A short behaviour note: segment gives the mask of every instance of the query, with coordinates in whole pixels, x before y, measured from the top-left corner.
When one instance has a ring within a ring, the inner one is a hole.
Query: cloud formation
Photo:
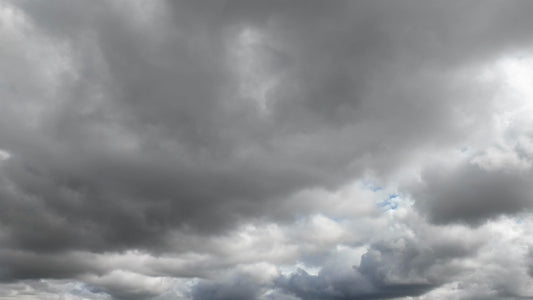
[[[199,300],[252,299],[271,300],[416,298],[421,299],[513,299],[532,297],[529,229],[532,221],[533,103],[533,75],[531,2],[522,0],[449,3],[441,1],[293,1],[65,1],[4,1],[0,5],[0,119],[0,299],[53,299],[58,295],[75,299],[176,299]]]

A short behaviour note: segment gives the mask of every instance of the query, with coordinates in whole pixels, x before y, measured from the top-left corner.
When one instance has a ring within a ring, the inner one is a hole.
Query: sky
[[[363,0],[351,1],[223,0],[187,1],[141,0],[0,0],[0,300],[334,300],[379,299],[424,300],[533,299],[533,110],[533,1],[508,0],[461,1]]]

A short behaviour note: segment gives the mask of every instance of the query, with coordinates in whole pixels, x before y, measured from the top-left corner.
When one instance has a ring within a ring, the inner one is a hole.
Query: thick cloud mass
[[[494,172],[483,170],[476,166],[465,166],[449,174],[441,169],[429,171],[424,177],[428,184],[414,194],[433,220],[439,223],[453,221],[461,221],[471,223],[478,223],[485,220],[489,217],[509,213],[517,213],[532,207],[533,203],[531,197],[533,191],[531,187],[532,177],[530,173],[517,172],[519,174],[503,172]]]
[[[175,299],[212,300],[233,299],[290,300],[335,299],[515,299],[533,297],[531,273],[532,240],[527,233],[532,223],[533,100],[533,21],[529,16],[533,3],[529,1],[347,1],[164,1],[0,0],[0,159],[0,298],[41,299]]]

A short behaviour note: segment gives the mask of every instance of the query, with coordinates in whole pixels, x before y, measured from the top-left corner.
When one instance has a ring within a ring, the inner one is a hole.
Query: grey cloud
[[[229,300],[231,299],[240,300],[251,299],[249,300],[257,299],[261,288],[262,287],[248,278],[245,277],[233,278],[230,282],[202,282],[195,286],[192,291],[192,298],[195,300]]]
[[[28,279],[38,279],[42,278],[57,279],[73,278],[81,274],[88,273],[101,274],[105,270],[91,262],[90,256],[81,254],[63,254],[57,255],[27,252],[12,250],[2,250],[0,253],[0,260],[2,263],[0,266],[0,280],[5,281]]]
[[[13,283],[3,284],[0,288],[0,298],[5,299],[14,298],[32,300],[51,300],[60,298],[75,299],[83,299],[106,300],[110,299],[109,295],[103,293],[91,292],[88,286],[80,282],[75,281],[53,280],[24,280]]]
[[[446,168],[435,168],[425,171],[422,177],[423,184],[414,189],[413,195],[417,202],[417,206],[428,215],[431,220],[437,223],[462,222],[479,225],[488,219],[497,217],[503,214],[514,214],[530,210],[533,205],[531,198],[532,191],[530,187],[531,176],[530,172],[497,170],[486,170],[476,165],[466,164],[450,171]]]
[[[466,242],[444,236],[436,231],[432,237],[430,232],[419,232],[416,237],[395,238],[389,241],[381,241],[374,243],[362,257],[359,265],[351,267],[348,261],[336,261],[325,265],[317,275],[311,275],[301,269],[295,273],[280,278],[276,286],[286,293],[295,295],[301,299],[383,299],[422,295],[440,286],[463,271],[456,266],[447,265],[455,259],[468,258],[476,254],[479,245],[472,241]]]
[[[438,1],[381,1],[335,2],[237,1],[97,2],[54,0],[50,1],[8,1],[1,5],[13,8],[13,27],[3,26],[0,66],[10,74],[0,76],[0,147],[12,155],[0,164],[0,226],[2,279],[63,278],[103,271],[92,269],[86,258],[60,269],[54,256],[75,250],[102,253],[136,249],[159,254],[173,251],[170,236],[177,231],[208,238],[247,222],[262,220],[290,223],[301,211],[280,208],[292,195],[310,188],[333,190],[368,173],[385,177],[431,151],[457,147],[473,136],[492,131],[484,126],[492,116],[493,103],[486,101],[495,87],[479,86],[477,69],[496,57],[531,49],[531,2],[469,1],[453,4]],[[420,209],[436,222],[460,221],[475,222],[503,213],[516,213],[529,206],[526,176],[486,171],[469,166],[443,177],[436,172],[424,173],[425,186],[411,190]],[[431,264],[415,252],[413,260],[376,246],[363,260],[363,265],[345,277],[365,283],[353,290],[326,268],[318,277],[302,273],[286,279],[284,288],[296,295],[326,297],[416,295],[435,285],[413,281],[405,287],[386,281],[374,254],[408,263],[395,272],[422,272]],[[236,283],[201,283],[193,293],[196,298],[255,297],[255,287]],[[133,293],[107,289],[117,297],[134,297]],[[179,252],[195,251],[193,246],[179,245]],[[325,292],[331,283],[335,293]]]
[[[165,233],[170,229],[187,227],[209,233],[238,223],[242,218],[268,216],[289,218],[294,212],[280,212],[272,209],[289,194],[310,186],[335,187],[369,169],[386,172],[412,156],[414,149],[450,144],[466,137],[469,128],[453,126],[454,118],[450,105],[462,105],[451,90],[451,81],[457,76],[452,68],[443,69],[432,63],[409,65],[422,54],[409,51],[412,46],[437,61],[453,54],[451,50],[432,48],[424,34],[449,39],[447,44],[464,46],[466,52],[476,50],[463,35],[468,33],[496,47],[480,50],[479,56],[496,55],[501,49],[497,46],[510,18],[524,10],[517,9],[495,19],[489,8],[470,16],[471,10],[462,10],[433,3],[412,10],[398,4],[340,2],[334,5],[313,4],[302,10],[299,5],[276,2],[268,6],[237,3],[215,4],[169,3],[170,12],[146,10],[147,23],[136,23],[130,16],[137,11],[133,5],[120,7],[104,2],[93,6],[81,1],[67,6],[61,1],[44,4],[24,1],[16,4],[39,29],[33,34],[42,34],[54,43],[66,43],[76,76],[58,86],[61,105],[44,112],[40,128],[16,133],[5,130],[8,149],[16,156],[3,171],[18,192],[10,198],[31,197],[42,207],[38,214],[15,205],[10,216],[23,215],[49,233],[45,242],[32,235],[30,227],[14,218],[4,218],[5,225],[12,228],[14,242],[32,249],[51,249],[84,248],[93,249],[164,246]],[[252,101],[235,92],[239,81],[234,75],[239,61],[230,60],[232,47],[237,47],[239,35],[246,27],[256,31],[260,37],[254,44],[268,76],[279,78],[279,83],[268,91],[268,113],[262,116]],[[443,11],[464,22],[475,17],[488,20],[486,26],[465,32],[444,22]],[[426,30],[420,26],[431,16],[438,18]],[[518,35],[507,43],[524,44],[523,35]],[[486,38],[486,30],[495,27],[502,31],[492,31],[495,40]],[[473,93],[466,82],[460,89],[468,95]],[[67,226],[51,224],[62,217]],[[82,11],[92,17],[74,17]],[[63,30],[62,22],[75,23]],[[500,4],[496,2],[488,6],[496,9]],[[41,83],[27,82],[30,87]]]
[[[236,265],[221,272],[215,272],[213,275],[199,281],[190,289],[190,297],[195,300],[225,300],[234,299],[238,300],[243,299],[263,299],[268,294],[267,291],[271,290],[273,282],[279,275],[275,267],[265,263],[258,263],[247,265]]]
[[[376,270],[369,270],[375,266],[365,265],[362,273],[359,268],[342,270],[325,268],[317,275],[310,275],[306,272],[302,270],[286,278],[282,278],[278,283],[278,287],[282,289],[287,293],[293,294],[301,299],[376,299],[395,298],[407,296],[418,296],[434,288],[434,285],[427,283],[383,283],[381,278],[372,278],[372,274],[365,274],[369,271],[373,272]]]
[[[161,291],[151,291],[141,286],[124,286],[119,284],[113,283],[105,284],[89,286],[88,284],[87,288],[91,293],[109,295],[111,299],[122,300],[132,299],[133,300],[140,300],[159,299],[159,296],[162,294]]]

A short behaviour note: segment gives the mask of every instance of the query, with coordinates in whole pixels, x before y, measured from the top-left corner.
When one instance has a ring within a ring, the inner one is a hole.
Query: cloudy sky
[[[533,299],[533,18],[533,1],[362,0],[358,1],[215,0],[211,1],[115,0],[0,0],[0,299],[43,300],[182,300]]]

